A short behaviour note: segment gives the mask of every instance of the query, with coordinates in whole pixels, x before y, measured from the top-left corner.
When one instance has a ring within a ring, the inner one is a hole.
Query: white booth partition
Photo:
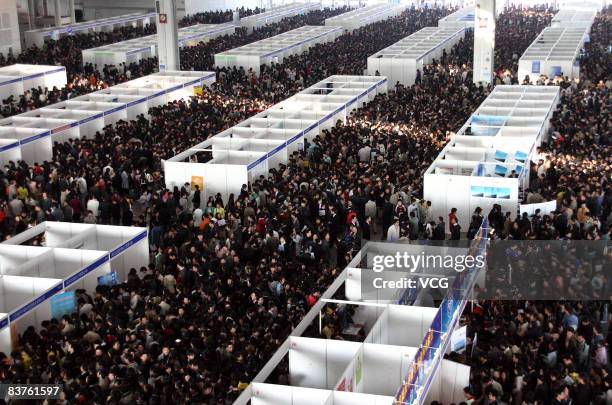
[[[341,27],[350,32],[366,25],[398,16],[406,9],[406,4],[379,3],[381,4],[374,4],[363,7],[332,17],[325,19],[325,26],[334,26]]]
[[[66,86],[67,81],[66,68],[59,66],[38,65],[16,64],[14,65],[0,67],[0,100],[4,100],[12,96],[18,101],[20,96],[25,92],[37,87],[52,89],[55,87],[61,89]]]
[[[143,77],[42,108],[0,120],[0,164],[4,165],[13,159],[22,160],[28,163],[40,162],[52,159],[52,142],[61,142],[71,139],[92,137],[105,126],[121,120],[131,120],[142,114],[147,114],[149,109],[174,100],[187,98],[195,94],[195,88],[215,83],[215,72],[179,71],[165,71]]]
[[[475,14],[475,6],[468,6],[460,9],[445,17],[441,18],[438,22],[438,27],[455,28],[474,28]]]
[[[142,37],[82,50],[83,63],[89,63],[96,65],[100,68],[104,65],[110,65],[137,63],[144,59],[157,56],[158,54],[158,37],[156,34]],[[199,43],[208,41],[223,35],[230,35],[235,32],[236,26],[228,23],[229,24],[198,24],[178,29],[178,43],[180,48],[188,46],[193,46]]]
[[[392,405],[395,399],[390,396],[381,396],[338,391],[333,391],[271,384],[261,383],[253,383],[253,395],[251,399],[251,405]]]
[[[285,18],[308,13],[312,11],[321,9],[321,3],[293,3],[270,9],[264,12],[246,17],[240,19],[240,25],[247,28],[250,33],[255,29],[274,23],[278,22]]]
[[[480,207],[486,215],[494,204],[499,204],[504,212],[510,212],[514,218],[518,212],[519,191],[528,187],[530,163],[536,148],[545,138],[550,125],[549,121],[557,105],[559,90],[557,86],[497,86],[493,91],[447,145],[426,172],[424,178],[424,198],[432,202],[432,216],[445,218],[452,208],[457,208],[459,223],[465,230],[475,208]]]
[[[580,71],[579,58],[590,28],[586,26],[570,26],[546,27],[523,54],[519,60],[518,75],[521,82],[528,76],[531,83],[535,83],[542,75],[552,79],[559,76],[567,77],[572,80],[579,78]]]
[[[331,42],[343,34],[343,29],[339,27],[327,26],[302,26],[302,27],[289,31],[236,48],[215,54],[215,66],[228,68],[235,67],[242,67],[247,71],[250,69],[259,76],[261,65],[269,65],[273,63],[281,63],[287,57],[292,55],[301,54],[317,44]]]
[[[59,27],[49,27],[26,31],[24,35],[26,44],[29,47],[35,45],[40,48],[44,45],[44,42],[50,39],[56,40],[66,36],[83,33],[106,31],[107,32],[125,26],[142,27],[155,21],[156,12],[150,12],[148,13],[136,13],[113,17],[73,24],[66,25]]]
[[[335,391],[344,391],[386,396],[392,396],[397,392],[397,388],[402,384],[417,351],[417,347],[411,347],[371,344],[365,343],[359,349],[352,360],[342,374],[335,387]]]
[[[421,343],[431,324],[438,310],[437,308],[401,305],[397,305],[389,304],[385,311],[380,317],[366,338],[365,343],[384,345],[403,346],[418,347]]]
[[[299,387],[325,389],[333,389],[347,366],[353,359],[362,346],[362,343],[327,339],[318,339],[292,336],[289,338],[290,344],[289,355],[289,374],[291,385]]]
[[[167,187],[182,186],[186,183],[197,185],[203,194],[202,201],[220,192],[225,199],[232,193],[236,195],[240,192],[241,186],[268,174],[269,169],[287,161],[289,155],[304,148],[304,139],[311,140],[324,130],[333,127],[338,120],[346,120],[352,110],[373,99],[377,94],[386,92],[386,78],[365,76],[330,76],[330,77],[250,118],[169,159],[164,162],[164,176]]]
[[[368,57],[367,62],[367,72],[371,75],[379,74],[387,77],[390,83],[394,85],[398,82],[409,87],[414,83],[418,69],[422,74],[424,65],[432,63],[434,59],[439,59],[445,50],[450,51],[465,35],[465,29],[457,27],[427,27],[418,31],[388,47]]]
[[[470,385],[470,366],[448,360],[442,360],[438,369],[429,387],[426,404],[436,400],[444,404],[459,403],[465,400],[463,389]]]

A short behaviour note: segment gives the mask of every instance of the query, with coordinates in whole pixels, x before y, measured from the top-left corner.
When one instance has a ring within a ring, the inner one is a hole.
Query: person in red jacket
[[[458,222],[456,213],[457,211],[457,209],[456,208],[452,208],[450,213],[448,215],[449,232],[452,232],[453,228],[453,225],[454,221],[452,220],[456,220]]]

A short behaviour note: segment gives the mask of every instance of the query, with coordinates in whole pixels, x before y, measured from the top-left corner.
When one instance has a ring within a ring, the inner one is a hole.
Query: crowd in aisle
[[[149,121],[143,117],[109,127],[91,139],[74,140],[54,145],[52,161],[30,164],[18,161],[3,168],[0,180],[5,186],[0,212],[0,231],[4,239],[46,219],[149,227],[151,254],[150,266],[131,270],[127,280],[117,286],[98,286],[95,291],[77,290],[79,312],[31,326],[20,337],[18,349],[0,355],[0,377],[2,381],[64,384],[64,403],[91,404],[230,404],[241,392],[367,239],[391,241],[464,237],[473,224],[458,224],[454,211],[444,218],[431,218],[430,204],[421,198],[423,173],[453,134],[491,91],[490,87],[472,84],[471,62],[474,39],[469,35],[423,71],[417,83],[410,87],[390,84],[389,94],[379,96],[330,130],[326,130],[290,157],[289,161],[230,196],[213,195],[206,198],[191,184],[165,190],[161,161],[266,108],[270,104],[332,74],[361,74],[368,55],[435,21],[450,11],[436,9],[408,10],[401,16],[365,27],[264,70],[260,78],[241,70],[224,70],[219,76],[219,83],[193,99],[153,108]],[[573,343],[564,318],[587,320],[587,306],[568,308],[560,323],[555,305],[550,313],[535,305],[523,310],[520,324],[508,318],[493,318],[510,332],[503,341],[492,320],[494,304],[484,302],[482,315],[485,331],[478,332],[483,351],[494,341],[503,354],[476,367],[465,398],[477,398],[483,404],[503,403],[520,373],[498,372],[507,357],[507,348],[533,375],[538,388],[538,364],[532,363],[546,339],[532,339],[534,353],[525,347],[514,354],[518,333],[537,327],[540,334],[559,342]],[[609,144],[609,125],[594,113],[609,111],[609,92],[605,86],[583,88],[579,87],[562,101],[568,105],[553,119],[553,128],[565,137],[559,147],[568,151],[582,141],[590,154]],[[601,238],[609,231],[602,218],[610,209],[610,190],[596,166],[584,166],[585,173],[565,183],[574,189],[592,183],[585,197],[599,185],[604,195],[599,212]],[[573,384],[570,395],[554,382],[570,382],[562,372],[540,375],[555,396],[578,398]],[[593,398],[605,391],[609,376],[603,372],[601,346],[598,358],[587,381],[601,388]],[[503,23],[497,40],[511,48],[515,30]],[[502,52],[498,66],[512,66],[513,48]],[[525,378],[525,388],[518,386],[527,404],[533,381]],[[277,382],[287,382],[287,369],[279,369]],[[594,36],[589,49],[595,53],[602,37]],[[559,183],[543,184],[541,189],[560,190]],[[588,95],[597,88],[601,99],[597,103]],[[474,224],[490,213],[475,212]],[[571,369],[562,354],[558,355],[565,371]],[[548,156],[557,157],[561,149],[551,149]],[[274,30],[291,29],[283,21]],[[598,133],[598,144],[587,142]],[[499,220],[496,211],[489,221]],[[591,341],[602,342],[596,333]],[[534,31],[539,25],[526,23]]]

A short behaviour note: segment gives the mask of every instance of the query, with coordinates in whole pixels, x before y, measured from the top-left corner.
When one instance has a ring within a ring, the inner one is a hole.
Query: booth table
[[[45,41],[52,39],[56,40],[62,37],[75,34],[104,31],[112,31],[117,28],[127,26],[143,26],[155,22],[156,13],[151,12],[147,13],[136,13],[113,17],[56,27],[43,28],[26,31],[24,35],[26,44],[29,47],[35,45],[39,48],[43,46]]]

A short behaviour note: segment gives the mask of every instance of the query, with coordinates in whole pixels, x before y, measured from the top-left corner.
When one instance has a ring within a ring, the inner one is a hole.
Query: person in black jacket
[[[453,217],[451,225],[451,235],[450,240],[456,241],[460,240],[461,232],[461,227],[458,223],[457,219]]]
[[[438,217],[438,222],[436,226],[433,231],[432,241],[433,240],[445,240],[445,224],[442,216]]]

